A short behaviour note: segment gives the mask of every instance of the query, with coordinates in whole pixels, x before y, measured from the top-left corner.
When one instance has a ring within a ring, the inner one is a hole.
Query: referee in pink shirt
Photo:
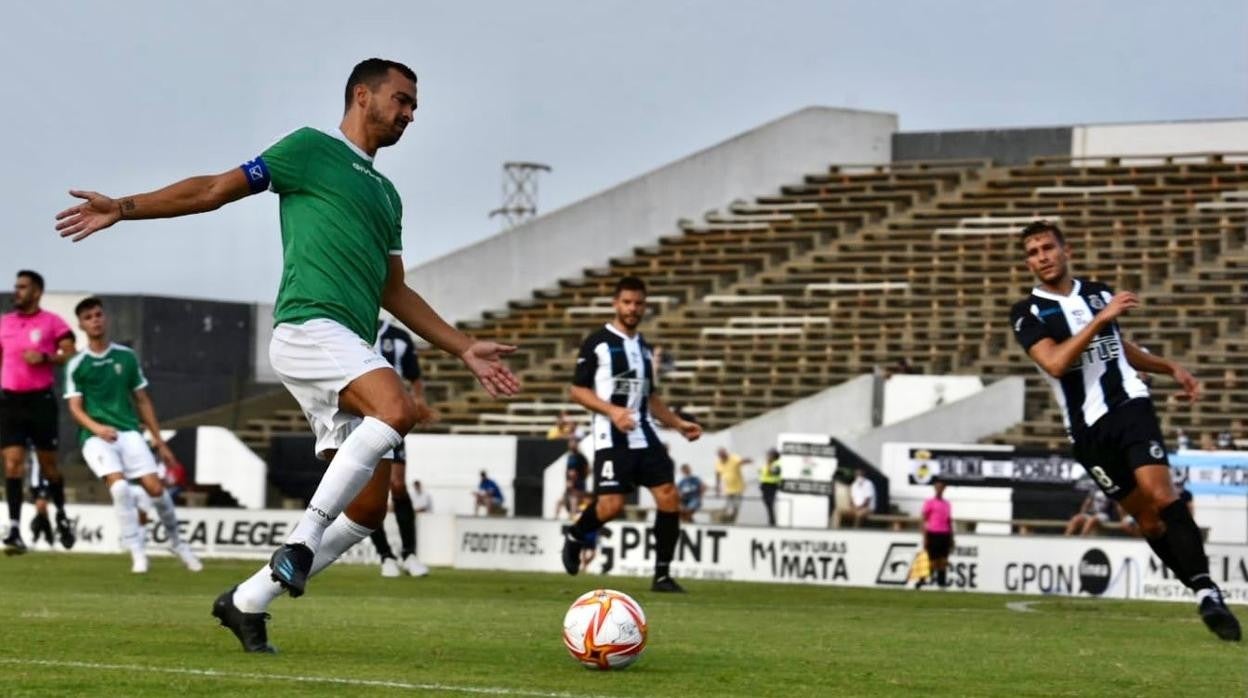
[[[20,535],[20,519],[28,444],[35,449],[41,472],[48,483],[48,493],[57,509],[56,527],[63,547],[72,547],[75,539],[65,511],[63,480],[57,465],[59,403],[53,392],[56,367],[64,365],[76,352],[73,332],[62,318],[39,307],[44,287],[43,277],[35,271],[24,270],[17,272],[13,300],[14,310],[0,317],[0,445],[5,467],[5,493],[11,525],[3,542],[6,554],[20,554],[27,549]]]
[[[933,577],[940,588],[948,587],[947,569],[949,556],[953,546],[953,533],[950,503],[942,497],[946,486],[944,482],[937,479],[934,483],[934,496],[923,503],[922,514],[924,521],[924,548],[929,559]]]

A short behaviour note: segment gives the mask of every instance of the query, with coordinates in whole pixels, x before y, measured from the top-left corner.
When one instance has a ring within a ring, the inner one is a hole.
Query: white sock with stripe
[[[299,523],[287,539],[286,544],[302,543],[316,553],[326,529],[358,494],[369,481],[380,459],[402,443],[402,436],[387,424],[373,417],[366,417],[343,443],[331,461]]]
[[[372,530],[352,521],[344,514],[339,516],[325,531],[320,547],[314,558],[310,576],[314,576],[329,566],[349,549],[371,535]],[[282,594],[284,590],[282,586],[272,580],[272,571],[267,563],[247,580],[238,586],[233,596],[234,603],[243,613],[257,613],[264,612],[272,602]]]

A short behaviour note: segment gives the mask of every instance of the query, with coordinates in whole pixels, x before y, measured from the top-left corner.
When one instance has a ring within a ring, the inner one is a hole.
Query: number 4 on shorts
[[[614,468],[613,461],[608,460],[603,462],[601,470],[601,476],[603,480],[614,480]]]

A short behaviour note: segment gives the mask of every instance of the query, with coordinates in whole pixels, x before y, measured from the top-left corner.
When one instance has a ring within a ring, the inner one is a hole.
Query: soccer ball
[[[645,649],[648,629],[643,609],[635,600],[621,592],[608,589],[599,589],[584,594],[573,603],[565,616],[563,626],[563,641],[570,654],[586,668],[602,670],[625,668],[637,660]]]

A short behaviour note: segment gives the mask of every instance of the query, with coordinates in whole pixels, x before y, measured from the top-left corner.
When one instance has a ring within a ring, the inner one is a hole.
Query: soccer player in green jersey
[[[286,589],[292,597],[303,594],[308,577],[327,566],[383,522],[389,491],[389,472],[377,462],[399,444],[418,419],[416,406],[397,373],[372,349],[377,317],[381,307],[434,345],[461,359],[491,396],[515,394],[520,384],[501,359],[516,347],[472,339],[445,322],[404,280],[401,234],[402,206],[394,185],[374,168],[373,157],[379,149],[397,143],[416,110],[416,74],[408,67],[392,61],[371,58],[356,65],[346,83],[344,116],[337,129],[298,128],[244,165],[214,176],[193,177],[149,193],[114,199],[94,192],[71,190],[70,194],[86,201],[57,214],[60,236],[80,240],[123,219],[162,218],[205,212],[268,188],[279,195],[284,268],[276,302],[270,360],[277,374],[299,403],[316,437],[316,451],[330,463],[299,524],[265,567],[214,603],[213,614],[235,633],[246,651],[272,652],[265,625],[267,606]]]
[[[148,571],[144,532],[139,521],[137,504],[127,481],[136,481],[149,496],[168,535],[171,551],[192,572],[201,571],[203,566],[180,536],[174,503],[159,477],[156,461],[139,430],[140,422],[147,428],[157,452],[166,463],[173,462],[174,456],[163,439],[152,403],[146,391],[147,383],[133,349],[109,341],[103,303],[98,297],[88,297],[77,304],[75,311],[80,327],[88,338],[88,349],[74,356],[66,366],[65,393],[71,415],[79,425],[78,437],[87,466],[105,483],[112,498],[120,526],[121,542],[132,555],[132,572],[142,574]]]

